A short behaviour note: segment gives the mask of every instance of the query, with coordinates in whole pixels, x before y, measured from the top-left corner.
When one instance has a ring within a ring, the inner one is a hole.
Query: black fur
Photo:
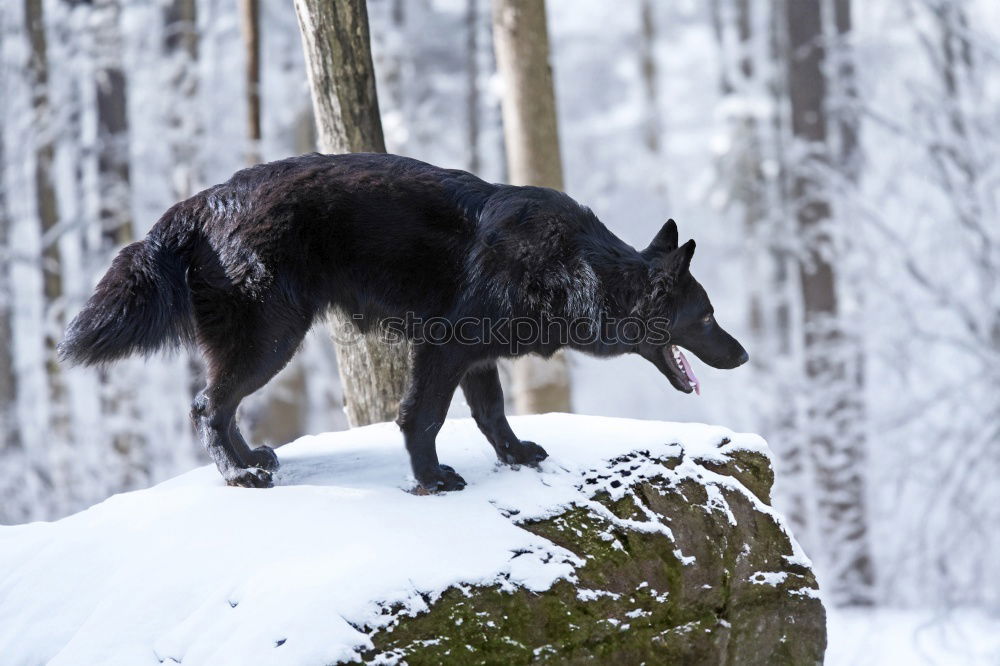
[[[59,349],[62,359],[70,363],[103,364],[137,353],[148,355],[164,346],[190,340],[193,332],[189,293],[185,280],[186,265],[174,249],[168,248],[153,237],[129,245],[121,250],[85,307],[69,326]]]
[[[683,372],[671,361],[670,344],[683,346],[714,367],[735,367],[746,360],[745,350],[715,322],[708,297],[689,271],[694,241],[678,248],[676,226],[670,220],[650,246],[640,253],[617,238],[588,210],[554,189],[489,184],[464,171],[442,169],[404,157],[377,154],[311,155],[256,166],[169,209],[144,240],[123,249],[78,317],[70,325],[60,350],[67,362],[98,364],[190,340],[196,342],[207,360],[208,385],[193,403],[192,416],[202,440],[229,484],[267,487],[278,460],[267,446],[250,450],[235,424],[234,415],[240,400],[262,386],[289,361],[314,320],[333,306],[351,314],[362,331],[391,328],[413,340],[411,381],[398,418],[418,483],[431,490],[461,489],[466,484],[454,470],[438,462],[434,442],[454,390],[461,385],[477,423],[504,463],[534,465],[547,456],[541,446],[518,440],[506,421],[496,359],[536,352],[548,357],[563,345],[601,356],[638,352],[656,365],[680,391],[692,391]],[[465,322],[491,322],[490,336],[466,334]],[[648,327],[641,340],[625,334],[622,320]],[[573,326],[585,335],[566,338]]]

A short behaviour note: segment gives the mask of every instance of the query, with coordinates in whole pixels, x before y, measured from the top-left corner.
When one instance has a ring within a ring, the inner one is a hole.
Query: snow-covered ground
[[[350,657],[370,640],[360,628],[385,626],[394,617],[384,611],[392,606],[418,612],[450,585],[501,584],[544,590],[559,578],[572,578],[577,556],[517,526],[514,521],[557,514],[570,503],[587,504],[594,487],[581,488],[581,473],[606,466],[606,460],[634,450],[675,455],[682,444],[686,459],[674,472],[707,472],[689,461],[743,448],[767,452],[762,438],[713,426],[565,415],[515,418],[514,427],[521,437],[542,443],[551,454],[540,470],[501,468],[471,419],[448,420],[438,440],[441,460],[456,467],[470,484],[463,492],[423,497],[407,492],[413,485],[399,432],[391,423],[303,438],[279,450],[282,465],[275,488],[265,491],[225,487],[215,469],[206,466],[146,490],[119,495],[58,522],[0,527],[0,665],[32,664],[161,664],[323,664]],[[831,612],[828,663],[835,665],[1000,664],[1000,619],[969,612],[934,618],[920,613],[881,610],[864,613]]]
[[[847,611],[828,608],[828,645],[826,666],[995,666],[1000,663],[1000,617],[973,610],[957,610],[945,613],[924,611],[887,609],[883,608],[863,611]]]
[[[421,497],[406,491],[413,486],[400,434],[392,423],[303,438],[279,450],[282,466],[273,490],[226,488],[214,468],[200,468],[152,488],[116,496],[62,521],[0,528],[0,662],[5,666],[37,663],[127,665],[179,662],[186,664],[323,664],[354,656],[356,647],[371,644],[361,627],[380,627],[393,618],[383,610],[399,605],[417,612],[450,585],[507,583],[541,591],[560,578],[572,577],[579,557],[517,526],[514,521],[557,514],[572,503],[587,505],[596,486],[581,487],[583,472],[605,468],[609,459],[640,449],[654,456],[677,455],[681,444],[686,458],[672,473],[713,474],[689,461],[696,457],[715,459],[735,447],[767,452],[762,438],[714,426],[565,415],[517,418],[513,425],[521,437],[542,443],[551,455],[540,470],[501,467],[471,419],[448,421],[438,437],[440,459],[462,473],[470,485],[460,493]]]

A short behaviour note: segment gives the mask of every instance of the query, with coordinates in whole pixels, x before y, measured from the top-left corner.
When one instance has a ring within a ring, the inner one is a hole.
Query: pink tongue
[[[700,382],[694,374],[689,362],[682,352],[678,348],[678,355],[681,361],[681,368],[685,373],[690,383],[693,384],[693,388],[697,395],[700,395]]]

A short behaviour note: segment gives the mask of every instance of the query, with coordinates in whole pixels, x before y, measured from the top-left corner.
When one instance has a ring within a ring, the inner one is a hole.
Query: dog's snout
[[[736,350],[721,363],[715,365],[713,366],[722,369],[734,369],[744,364],[749,360],[749,356],[745,349],[740,348],[738,352]]]

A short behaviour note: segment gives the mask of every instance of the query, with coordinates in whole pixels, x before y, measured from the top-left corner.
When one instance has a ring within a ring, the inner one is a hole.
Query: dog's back
[[[313,154],[262,165],[238,172],[230,181],[198,195],[191,205],[200,209],[201,227],[197,234],[193,264],[214,273],[212,281],[230,286],[249,295],[259,293],[264,283],[283,283],[283,288],[295,290],[308,308],[319,311],[332,304],[373,317],[410,311],[432,316],[445,314],[454,300],[464,257],[475,241],[480,210],[497,188],[466,172],[441,169],[409,158],[378,154],[319,155]]]
[[[199,227],[192,231],[192,263],[205,283],[253,298],[272,283],[294,291],[304,307],[317,313],[331,305],[362,315],[367,323],[384,316],[448,317],[504,310],[505,316],[525,309],[563,310],[572,294],[593,281],[583,256],[586,244],[625,246],[592,215],[564,194],[550,189],[489,184],[464,171],[444,169],[405,157],[381,154],[311,155],[261,165],[240,171],[227,182],[203,192],[184,204]]]
[[[333,305],[351,313],[363,330],[385,317],[523,316],[541,311],[551,315],[589,316],[596,302],[593,271],[586,254],[606,254],[609,245],[629,249],[584,208],[565,195],[550,189],[489,184],[468,172],[440,168],[409,158],[383,154],[308,155],[253,166],[171,208],[152,229],[147,239],[123,251],[80,316],[71,325],[62,351],[70,361],[105,362],[136,352],[149,353],[170,342],[195,336],[201,343],[237,326],[249,326],[266,311],[300,330]],[[135,332],[135,319],[149,323]]]

